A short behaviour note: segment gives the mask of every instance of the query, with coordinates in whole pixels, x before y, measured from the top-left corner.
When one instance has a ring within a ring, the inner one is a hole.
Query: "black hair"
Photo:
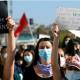
[[[22,45],[19,45],[19,49],[17,50],[22,50],[23,52],[24,48],[24,44],[20,44]]]
[[[27,49],[34,50],[35,48],[35,46],[33,45],[27,45]]]
[[[37,61],[39,61],[38,49],[39,47],[40,42],[45,41],[49,41],[53,46],[52,40],[49,38],[41,38],[37,43],[36,47],[35,48],[35,54],[34,65],[38,64],[37,63]]]
[[[62,44],[62,48],[64,48],[68,45],[65,44],[65,42],[67,38],[71,38],[71,36],[70,35],[66,35],[63,40]]]
[[[74,50],[75,52],[74,47],[74,45],[80,44],[75,40],[77,39],[72,39],[70,40],[69,41],[69,42],[67,46],[66,54],[71,55],[69,56],[74,56],[75,55]]]
[[[33,66],[34,58],[34,54],[35,56],[34,51],[35,47],[30,45],[27,49],[24,50],[24,53],[27,51],[32,53],[33,57],[33,60],[30,66]],[[25,68],[26,64],[27,66],[28,64],[24,59],[25,54],[23,57],[23,65]]]
[[[35,47],[33,46],[32,46],[28,47],[28,48],[24,50],[24,54],[26,51],[30,51],[34,57],[34,53]]]

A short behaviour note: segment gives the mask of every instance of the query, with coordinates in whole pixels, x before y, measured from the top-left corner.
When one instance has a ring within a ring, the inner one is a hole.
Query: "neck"
[[[34,66],[34,70],[35,72],[39,77],[46,78],[52,77],[52,69],[51,65],[47,64],[47,65],[37,63],[37,64],[38,65]]]
[[[40,63],[46,65],[51,64],[51,60],[50,59],[48,60],[47,61],[41,58],[40,61]]]

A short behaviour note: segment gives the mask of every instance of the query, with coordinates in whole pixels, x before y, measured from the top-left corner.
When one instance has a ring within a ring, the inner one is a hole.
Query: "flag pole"
[[[31,28],[32,26],[33,28],[33,24],[31,27],[30,23],[29,26],[30,33],[32,37],[34,44],[35,47],[36,43],[34,42],[36,42],[34,38],[33,32],[32,32]]]

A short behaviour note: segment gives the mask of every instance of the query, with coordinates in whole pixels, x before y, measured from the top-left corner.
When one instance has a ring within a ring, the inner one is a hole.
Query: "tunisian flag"
[[[27,25],[28,27],[28,21],[26,17],[25,13],[24,13],[21,18],[19,24],[18,28],[15,30],[14,35],[16,37],[18,37],[22,31]]]

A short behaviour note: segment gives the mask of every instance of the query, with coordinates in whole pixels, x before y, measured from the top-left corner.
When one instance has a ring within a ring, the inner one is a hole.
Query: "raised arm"
[[[58,25],[56,23],[54,26],[53,24],[52,33],[54,38],[53,43],[53,51],[51,59],[52,66],[53,70],[53,74],[54,78],[53,80],[61,80],[61,76],[59,64],[58,59],[58,53],[59,39],[59,31],[60,33]]]
[[[7,20],[7,26],[9,29],[8,37],[7,42],[7,48],[8,46],[7,53],[8,55],[5,63],[3,76],[3,80],[14,80],[14,56],[15,46],[15,42],[14,31],[15,23],[11,17],[8,17]]]

